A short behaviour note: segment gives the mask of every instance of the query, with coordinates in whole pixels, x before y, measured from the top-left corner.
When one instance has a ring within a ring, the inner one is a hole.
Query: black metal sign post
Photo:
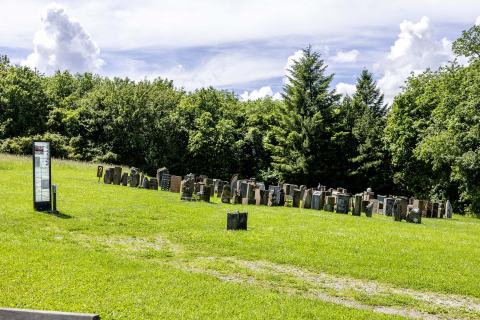
[[[50,142],[46,141],[33,141],[33,179],[34,209],[38,211],[52,211],[51,183],[51,163]]]

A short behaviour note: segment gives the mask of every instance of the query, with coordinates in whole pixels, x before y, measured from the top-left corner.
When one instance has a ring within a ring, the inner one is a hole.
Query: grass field
[[[4,307],[97,313],[104,319],[223,318],[350,318],[354,319],[393,318],[404,316],[459,318],[480,318],[480,220],[454,215],[453,219],[424,219],[420,225],[395,222],[382,216],[358,217],[294,208],[230,205],[218,203],[182,202],[179,194],[96,183],[96,165],[54,159],[52,166],[52,183],[59,185],[58,203],[59,215],[34,212],[32,201],[32,162],[30,157],[18,157],[0,154],[0,174],[3,179],[0,194],[0,307]],[[226,211],[248,211],[248,231],[226,231]]]

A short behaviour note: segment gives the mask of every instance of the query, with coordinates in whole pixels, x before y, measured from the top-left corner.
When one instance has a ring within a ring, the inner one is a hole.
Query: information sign
[[[38,211],[51,211],[51,169],[50,146],[50,142],[46,141],[33,141],[33,171],[34,209]]]

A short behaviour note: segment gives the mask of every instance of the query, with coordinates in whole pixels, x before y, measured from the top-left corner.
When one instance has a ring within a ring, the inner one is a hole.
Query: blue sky
[[[253,99],[266,95],[277,97],[284,83],[285,70],[291,60],[299,57],[301,49],[311,44],[322,56],[328,66],[327,73],[336,73],[333,86],[343,93],[351,93],[357,77],[365,67],[371,71],[389,102],[400,91],[399,87],[412,70],[417,73],[429,68],[435,69],[453,59],[451,44],[462,32],[480,21],[480,3],[476,0],[458,0],[454,2],[441,0],[417,0],[391,1],[387,0],[287,1],[111,1],[24,1],[0,0],[0,54],[7,54],[12,62],[37,68],[49,74],[58,69],[76,72],[91,71],[110,77],[128,77],[136,80],[159,77],[172,79],[176,85],[190,90],[211,85],[217,88],[233,90],[244,99]]]

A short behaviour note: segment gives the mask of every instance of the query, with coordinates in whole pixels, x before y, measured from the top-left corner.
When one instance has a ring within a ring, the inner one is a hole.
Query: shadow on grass
[[[64,214],[60,212],[44,212],[47,214],[54,216],[58,218],[65,219],[70,219],[74,217],[66,214]]]

